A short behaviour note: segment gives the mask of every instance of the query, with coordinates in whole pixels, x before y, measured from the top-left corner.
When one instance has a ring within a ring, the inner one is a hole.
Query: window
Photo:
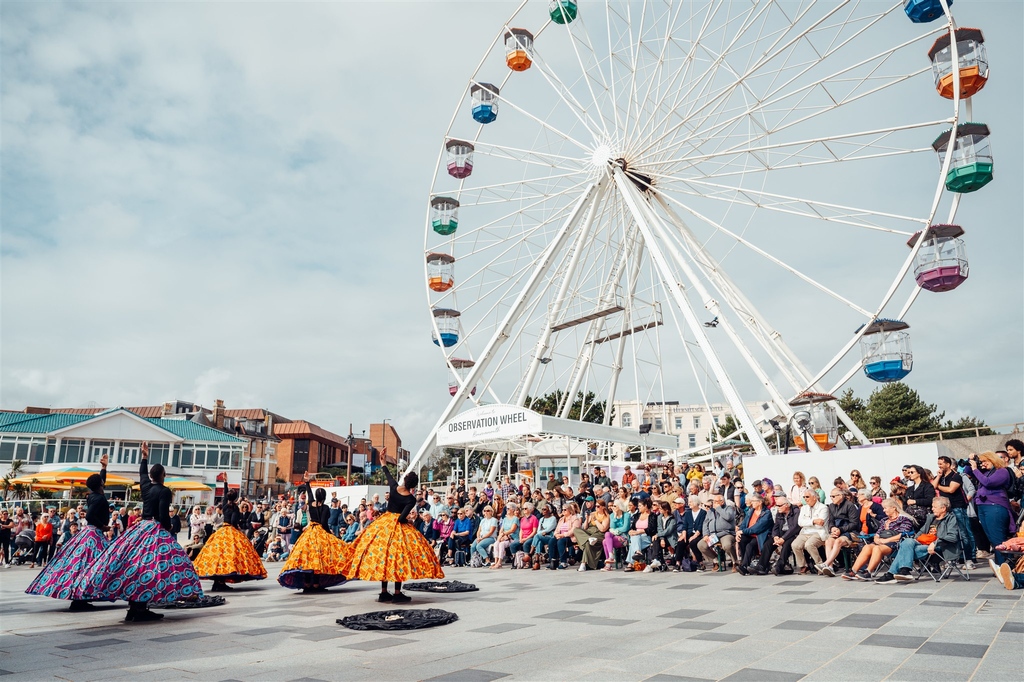
[[[43,439],[33,439],[29,446],[28,462],[31,464],[39,464],[43,462],[47,445],[46,441]]]
[[[121,443],[120,450],[117,457],[117,463],[122,464],[137,464],[139,455],[141,448],[141,444],[137,443]]]
[[[149,461],[150,465],[156,464],[158,463],[166,467],[170,465],[170,445],[166,443],[152,443],[149,447]]]
[[[62,441],[58,457],[58,463],[75,463],[82,462],[84,458],[84,440],[76,439],[67,439]]]
[[[688,445],[691,449],[696,447],[696,434],[692,433],[688,435]]]
[[[0,440],[0,462],[10,462],[14,459],[15,443],[15,438],[5,437]]]
[[[655,430],[659,431],[663,430],[663,422],[662,418],[658,417],[660,418],[655,418],[655,422],[654,426]]]
[[[713,417],[713,421],[716,426],[719,424],[719,417],[718,415],[714,415]]]
[[[675,427],[678,431],[682,429],[682,417],[675,417]]]
[[[220,450],[220,468],[230,468],[231,464],[231,450],[225,447]]]
[[[696,429],[700,429],[701,427],[701,418],[698,416],[694,416],[693,419],[693,428]]]
[[[197,445],[195,449],[194,463],[194,467],[199,468],[206,468],[206,447],[203,445]]]
[[[181,467],[192,467],[194,460],[194,447],[187,444],[182,446],[181,455]]]
[[[109,459],[113,460],[114,443],[109,441],[92,441],[91,446],[91,450],[88,461],[96,463],[100,461],[103,455],[107,455]]]
[[[623,427],[631,427],[632,418],[630,413],[623,413],[621,422]]]
[[[173,450],[171,466],[175,467],[179,467],[181,459],[182,447],[180,444],[176,444],[173,446]]]
[[[230,452],[230,468],[235,469],[240,469],[242,460],[242,447],[233,447]]]
[[[303,473],[309,469],[309,455],[310,439],[295,439],[293,447],[293,451],[292,474]]]

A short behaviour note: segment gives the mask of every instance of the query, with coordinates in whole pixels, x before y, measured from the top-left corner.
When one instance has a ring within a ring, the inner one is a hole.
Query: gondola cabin
[[[458,214],[459,202],[453,198],[441,196],[436,196],[431,199],[431,220],[433,230],[438,234],[444,236],[450,235],[456,231],[458,226]]]
[[[793,436],[796,446],[807,451],[804,435],[809,435],[822,451],[827,451],[835,448],[838,441],[839,425],[838,417],[834,405],[836,398],[829,394],[810,392],[805,392],[789,403],[795,409],[806,413],[807,417],[807,429]]]
[[[909,19],[915,23],[928,23],[943,16],[944,11],[940,0],[904,0],[904,10]],[[952,6],[954,0],[947,0],[947,5]]]
[[[982,33],[979,29],[967,28],[959,28],[955,32],[958,67],[960,98],[970,98],[982,89],[988,80],[989,68],[987,53]],[[950,35],[946,33],[937,39],[928,53],[931,62],[935,85],[940,96],[953,100],[954,82],[953,58]]]
[[[533,33],[524,29],[514,28],[504,34],[506,53],[506,64],[514,71],[521,72],[529,69],[532,64],[533,46]]]
[[[921,288],[934,292],[943,292],[953,290],[968,278],[969,266],[963,239],[959,239],[965,232],[959,225],[940,224],[931,226],[928,230],[925,239],[915,257],[915,279]],[[919,232],[914,234],[908,242],[908,246],[913,248],[923,233]]]
[[[959,193],[973,192],[983,187],[993,179],[994,166],[989,137],[990,133],[988,126],[981,123],[966,123],[958,126],[954,137],[951,129],[946,131],[933,142],[933,149],[937,152],[940,164],[944,162],[945,157],[951,137],[953,138],[953,153],[950,166],[946,176],[945,185],[949,191]]]
[[[487,124],[496,120],[498,113],[498,96],[500,92],[499,88],[493,84],[485,83],[474,83],[470,89],[472,112],[473,119],[482,124]]]
[[[913,361],[908,330],[910,325],[900,320],[878,319],[869,325],[860,342],[862,353],[862,364],[865,375],[872,380],[884,383],[897,381],[908,375],[912,369]]]
[[[430,289],[436,292],[443,292],[451,289],[454,284],[453,274],[455,258],[449,254],[441,253],[430,253],[426,257],[428,280],[428,285]]]
[[[457,179],[463,179],[468,177],[472,174],[473,166],[473,161],[474,145],[469,142],[459,140],[451,139],[446,142],[446,154],[447,170],[450,176]]]
[[[449,381],[449,394],[454,397],[459,389],[466,381],[471,370],[475,365],[475,361],[467,359],[457,358],[450,358],[449,363],[455,375]],[[471,388],[471,395],[475,395],[476,387]]]
[[[435,308],[432,312],[437,330],[433,335],[433,341],[436,345],[440,345],[446,347],[451,347],[457,344],[459,339],[459,318],[461,314],[459,311],[451,309]]]
[[[556,23],[562,25],[571,23],[577,17],[578,9],[577,3],[573,0],[550,0],[549,5],[549,14],[552,20]]]

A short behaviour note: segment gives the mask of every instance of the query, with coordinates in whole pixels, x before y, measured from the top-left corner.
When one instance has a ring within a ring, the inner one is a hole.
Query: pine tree
[[[940,430],[945,412],[937,413],[937,405],[924,402],[918,393],[902,382],[893,382],[874,390],[867,402],[866,436],[871,437],[880,437],[912,434]]]

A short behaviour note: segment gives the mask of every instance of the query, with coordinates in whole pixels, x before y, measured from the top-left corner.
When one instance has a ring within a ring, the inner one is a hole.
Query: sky
[[[447,403],[447,372],[431,338],[422,267],[424,203],[449,118],[475,65],[516,4],[500,2],[328,3],[72,3],[4,1],[0,14],[0,408],[152,405],[175,399],[267,409],[341,433],[387,419],[414,451]],[[946,299],[921,300],[914,327],[943,342],[919,345],[910,385],[954,418],[970,413],[996,425],[1024,419],[1024,280],[1022,276],[1022,98],[1020,86],[1022,4],[1008,1],[956,4],[960,23],[984,28],[994,74],[976,108],[993,129],[998,180],[964,206],[964,225],[980,237],[969,243],[971,284]],[[851,385],[865,397],[873,387],[860,377]]]

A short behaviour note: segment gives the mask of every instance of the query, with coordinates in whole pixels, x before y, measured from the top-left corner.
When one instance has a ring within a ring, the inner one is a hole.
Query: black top
[[[325,530],[330,531],[329,519],[330,515],[330,508],[325,504],[320,504],[315,501],[311,487],[307,480],[299,490],[300,493],[305,492],[306,496],[310,523],[318,523]]]
[[[915,500],[916,505],[930,512],[932,500],[934,499],[936,491],[930,482],[922,480],[920,484],[916,486],[912,484],[908,487],[904,496],[904,499],[908,504],[911,499]]]
[[[415,508],[416,502],[415,496],[410,494],[401,494],[397,491],[399,484],[392,474],[386,466],[382,467],[390,489],[386,510],[387,512],[399,514],[401,523],[407,522],[409,513]]]
[[[946,498],[950,501],[950,507],[953,509],[963,509],[967,507],[967,503],[963,488],[963,477],[958,473],[951,470],[949,474],[940,477],[938,482],[941,487],[949,487],[953,482],[958,483],[960,487],[954,492],[950,493],[948,492],[938,491],[939,495]]]
[[[226,480],[225,480],[220,508],[222,512],[224,525],[228,525],[238,529],[242,529],[243,516],[239,509],[237,502],[229,500],[227,496],[229,488]]]
[[[90,492],[87,497],[86,504],[87,508],[85,517],[88,524],[102,531],[109,525],[110,516],[109,503],[105,495],[98,493]],[[105,486],[107,472],[104,467],[99,474]]]
[[[172,498],[172,492],[161,483],[153,483],[150,479],[148,469],[148,457],[142,457],[140,464],[140,486],[143,503],[142,520],[155,520],[166,530],[170,532],[172,527],[169,512],[170,505]]]

